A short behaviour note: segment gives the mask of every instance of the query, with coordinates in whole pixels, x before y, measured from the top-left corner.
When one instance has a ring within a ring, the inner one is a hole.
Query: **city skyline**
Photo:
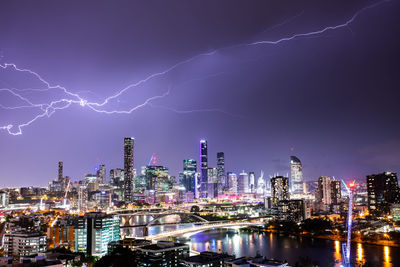
[[[38,120],[22,129],[21,135],[13,136],[4,127],[0,132],[0,170],[1,186],[45,185],[57,176],[56,162],[64,161],[64,172],[74,180],[82,179],[85,173],[94,173],[97,166],[105,164],[107,169],[124,167],[121,156],[121,139],[126,136],[135,136],[135,168],[147,165],[148,160],[154,152],[160,164],[169,168],[171,175],[177,176],[182,169],[182,159],[194,158],[200,167],[197,142],[203,137],[209,141],[209,167],[217,167],[217,152],[225,152],[225,170],[239,174],[241,170],[254,171],[257,179],[262,169],[267,175],[290,173],[289,157],[295,155],[303,163],[303,180],[315,180],[321,176],[364,180],[367,174],[389,171],[399,173],[400,159],[400,127],[397,121],[397,63],[400,59],[398,34],[400,22],[397,14],[400,7],[399,2],[394,0],[325,4],[302,1],[290,4],[284,1],[270,3],[256,2],[251,6],[237,3],[227,8],[225,2],[216,3],[206,2],[201,6],[185,3],[183,10],[176,5],[163,5],[164,12],[152,9],[151,4],[123,1],[120,6],[104,3],[62,3],[58,6],[46,1],[18,6],[14,3],[2,3],[0,31],[3,35],[0,47],[0,126],[24,123],[41,112],[39,108],[8,109],[28,105],[5,89],[12,89],[35,103],[43,103],[67,96],[58,89],[47,91],[23,91],[27,89],[45,90],[46,86],[30,73],[17,71],[5,63],[14,63],[18,68],[33,70],[52,85],[59,84],[88,102],[100,103],[105,99],[118,93],[120,89],[150,78],[113,99],[103,109],[108,112],[114,110],[123,111],[138,106],[131,114],[107,114],[95,112],[83,101]],[[56,14],[61,7],[65,17],[75,17],[73,24]],[[41,18],[31,22],[32,15]],[[16,36],[16,32],[27,33]]]

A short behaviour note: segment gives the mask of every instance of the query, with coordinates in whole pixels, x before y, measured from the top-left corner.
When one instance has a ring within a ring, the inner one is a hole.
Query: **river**
[[[254,256],[258,253],[269,258],[275,258],[281,260],[287,260],[292,267],[300,257],[307,257],[319,262],[320,266],[340,266],[342,261],[341,248],[341,242],[329,240],[311,238],[291,237],[274,233],[250,233],[238,230],[228,229],[217,229],[209,231],[197,233],[190,236],[191,240],[190,245],[193,250],[200,251],[208,250],[218,252],[226,252],[233,254],[237,257],[246,256]],[[357,243],[352,243],[351,250],[352,266],[358,266],[358,264],[367,262],[372,264],[376,267],[380,266],[391,267],[400,266],[400,248]]]

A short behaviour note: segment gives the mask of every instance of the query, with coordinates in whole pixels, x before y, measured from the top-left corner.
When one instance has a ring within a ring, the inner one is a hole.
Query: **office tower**
[[[249,192],[249,178],[248,174],[243,171],[243,172],[239,174],[239,176],[237,180],[237,194],[244,194]]]
[[[331,180],[331,198],[332,204],[336,205],[340,204],[341,194],[341,182],[338,180]]]
[[[157,202],[157,198],[165,193],[166,193],[170,190],[169,173],[168,168],[163,166],[146,166],[145,168],[146,184],[146,189],[154,192],[154,201]]]
[[[134,165],[134,138],[130,137],[125,137],[127,138],[124,138],[124,188],[124,201],[127,203],[131,203],[133,199],[134,183],[133,178],[134,180],[134,169],[133,171]]]
[[[21,231],[19,232],[5,233],[3,242],[4,252],[4,256],[17,257],[25,257],[29,256],[36,255],[41,252],[46,252],[46,236],[38,232],[31,232]]]
[[[207,141],[203,139],[201,139],[200,142],[200,152],[201,172],[201,197],[203,198],[207,197],[207,193],[208,175],[208,154]]]
[[[303,189],[303,179],[302,166],[301,162],[297,157],[293,156],[290,157],[291,173],[291,182],[290,180],[291,186],[291,192],[295,194],[301,194],[304,192]]]
[[[249,172],[249,192],[251,193],[255,193],[256,191],[257,186],[256,185],[255,173],[253,172]]]
[[[223,191],[227,186],[225,171],[225,160],[224,153],[222,152],[218,152],[217,155],[217,167],[218,185],[218,193],[221,194],[222,194]]]
[[[58,163],[58,181],[62,181],[63,179],[63,163],[64,162],[60,161]]]
[[[78,218],[75,224],[75,243],[74,247],[76,252],[83,252],[89,255],[96,256],[104,256],[107,252],[107,247],[108,243],[115,240],[119,240],[120,236],[119,234],[120,228],[119,229],[120,224],[119,217],[114,215],[108,215],[104,213],[96,212],[90,212],[92,213],[87,213],[83,216]]]
[[[101,164],[99,167],[98,171],[97,172],[97,178],[100,184],[105,184],[106,180],[106,169],[104,164]]]
[[[229,172],[228,171],[227,175],[229,183],[228,184],[229,188],[229,192],[236,195],[237,193],[238,186],[237,175],[235,173]]]
[[[273,204],[275,207],[277,205],[279,201],[285,200],[289,200],[289,182],[287,177],[280,176],[276,176],[271,178],[271,193]]]
[[[208,174],[207,172],[208,181],[207,190],[208,198],[217,198],[218,196],[218,175],[217,168],[208,168]]]
[[[110,172],[110,184],[114,186],[123,187],[124,177],[124,170],[119,168],[115,169],[111,169]]]
[[[383,172],[385,173],[375,174],[367,176],[368,205],[369,213],[374,216],[382,216],[390,212],[390,205],[396,203],[400,203],[400,195],[398,183],[397,174],[390,172]]]
[[[195,183],[197,168],[197,164],[195,160],[193,159],[187,159],[183,160],[183,170],[181,184],[185,187],[186,191],[187,192],[191,192],[195,193]]]
[[[159,241],[155,244],[147,245],[138,247],[136,251],[137,255],[137,266],[142,267],[154,267],[158,266],[175,267],[181,266],[180,261],[185,258],[189,257],[189,246],[185,244],[169,242],[170,241]]]
[[[266,187],[266,180],[264,178],[264,173],[265,172],[261,171],[261,174],[257,181],[257,194],[261,194],[265,195]]]

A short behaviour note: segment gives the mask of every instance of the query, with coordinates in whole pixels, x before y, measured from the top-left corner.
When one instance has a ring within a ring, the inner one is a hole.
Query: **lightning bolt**
[[[7,106],[0,104],[0,108],[8,110],[31,108],[38,108],[41,112],[30,120],[15,126],[11,124],[0,126],[0,130],[5,130],[11,135],[21,135],[23,128],[33,123],[39,119],[52,116],[58,110],[63,110],[75,104],[86,107],[95,112],[107,114],[129,114],[144,106],[149,105],[153,107],[160,108],[183,114],[197,112],[220,112],[232,116],[238,116],[219,109],[179,110],[164,106],[158,106],[151,103],[152,101],[166,97],[170,94],[170,90],[166,91],[165,93],[148,98],[142,103],[127,110],[107,110],[103,108],[113,99],[117,99],[129,89],[141,86],[149,81],[168,74],[181,66],[188,64],[202,57],[212,56],[222,49],[227,49],[227,47],[208,52],[199,54],[175,64],[163,71],[157,72],[150,75],[143,79],[129,85],[104,99],[102,102],[90,102],[76,93],[70,91],[66,88],[60,85],[52,85],[36,72],[29,69],[19,68],[13,63],[8,63],[0,64],[0,68],[5,69],[11,68],[12,70],[23,73],[27,73],[33,76],[46,87],[42,89],[31,88],[17,89],[0,88],[0,92],[5,92],[10,94],[24,103],[24,105],[14,106]],[[263,40],[250,43],[240,44],[229,47],[240,47],[262,45],[276,45],[304,37],[316,37],[321,35],[326,32],[349,27],[357,18],[361,14],[365,11],[392,0],[384,0],[365,7],[357,11],[352,17],[342,24],[332,26],[328,26],[318,30],[304,33],[299,33],[276,40]],[[24,92],[42,92],[51,90],[58,90],[64,93],[67,98],[63,98],[47,103],[34,103],[22,94]],[[298,15],[293,18],[289,19],[289,22],[295,18],[301,15]],[[289,23],[287,21],[280,24]]]

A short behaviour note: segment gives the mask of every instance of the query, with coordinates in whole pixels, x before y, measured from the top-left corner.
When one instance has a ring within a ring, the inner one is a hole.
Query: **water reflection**
[[[255,256],[257,252],[264,256],[288,261],[291,266],[294,266],[297,261],[302,257],[308,257],[319,262],[320,266],[340,266],[342,263],[342,255],[341,242],[321,239],[301,238],[292,238],[287,236],[270,233],[256,234],[244,232],[236,233],[232,231],[220,229],[195,234],[191,237],[192,249],[199,251],[204,251],[208,249],[208,246],[214,250],[227,252],[238,257],[247,256]],[[400,248],[384,246],[384,247],[373,245],[357,243],[353,243],[351,247],[351,260],[356,267],[360,264],[370,263],[374,266],[384,266],[389,267],[400,266]]]
[[[390,247],[388,246],[384,246],[384,266],[393,266],[391,265],[390,252]]]

